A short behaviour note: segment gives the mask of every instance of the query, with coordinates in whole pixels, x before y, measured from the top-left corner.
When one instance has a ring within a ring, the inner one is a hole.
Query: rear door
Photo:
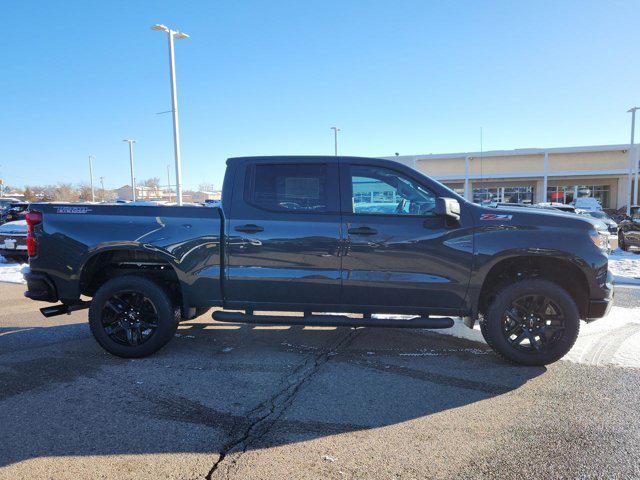
[[[239,304],[284,305],[336,304],[339,300],[340,288],[340,224],[337,161],[328,159],[301,162],[291,158],[244,161],[235,174],[232,205],[228,225],[225,295],[231,306],[235,302]]]
[[[448,225],[444,217],[435,214],[437,192],[430,186],[400,170],[374,164],[353,163],[342,165],[341,186],[343,194],[343,230],[346,242],[346,254],[342,260],[343,274],[342,302],[347,305],[395,307],[409,309],[413,307],[441,309],[457,308],[461,306],[467,290],[472,262],[472,229]]]

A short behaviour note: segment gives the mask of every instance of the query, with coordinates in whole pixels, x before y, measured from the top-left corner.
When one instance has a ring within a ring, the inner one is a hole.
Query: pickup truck
[[[47,317],[89,307],[89,324],[94,337],[104,349],[120,357],[142,357],[157,351],[173,337],[178,323],[218,306],[212,317],[218,321],[266,324],[335,325],[353,327],[449,328],[455,324],[451,317],[461,317],[469,328],[478,322],[487,343],[506,360],[527,365],[544,365],[562,358],[576,341],[581,319],[589,321],[606,315],[613,301],[612,275],[608,271],[608,245],[589,218],[529,208],[491,208],[473,204],[438,182],[409,167],[392,161],[372,158],[295,156],[228,159],[220,207],[32,204],[27,216],[30,265],[25,296],[35,300],[62,303],[40,309]],[[277,312],[298,312],[284,318]]]

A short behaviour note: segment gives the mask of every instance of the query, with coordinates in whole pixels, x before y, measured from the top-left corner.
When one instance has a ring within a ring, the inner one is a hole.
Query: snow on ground
[[[616,249],[611,254],[609,258],[609,270],[614,274],[614,283],[627,283],[640,284],[640,254],[636,254],[631,252],[626,252],[620,249]]]
[[[618,365],[622,366],[640,368],[640,309],[634,309],[614,306],[607,316],[590,323],[581,322],[580,334],[573,348],[563,359],[573,362],[590,365]],[[456,320],[454,327],[450,329],[434,331],[446,335],[450,335],[478,342],[485,343],[478,324],[473,330],[465,326],[461,320]]]
[[[0,256],[0,282],[18,283],[25,284],[24,274],[28,271],[29,267],[28,264],[13,263],[9,263],[4,257]]]

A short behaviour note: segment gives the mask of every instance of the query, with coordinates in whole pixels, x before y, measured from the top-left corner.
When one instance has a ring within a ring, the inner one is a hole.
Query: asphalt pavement
[[[251,326],[215,323],[208,315],[181,325],[175,339],[153,357],[127,361],[106,354],[91,338],[84,311],[46,320],[36,309],[41,306],[22,297],[23,285],[0,284],[0,479],[79,478],[385,479],[462,478],[540,479],[557,478],[640,478],[640,370],[628,368],[578,365],[563,360],[545,368],[516,367],[503,362],[484,345],[427,331],[367,329]],[[617,305],[640,306],[640,289],[626,288],[616,292]]]

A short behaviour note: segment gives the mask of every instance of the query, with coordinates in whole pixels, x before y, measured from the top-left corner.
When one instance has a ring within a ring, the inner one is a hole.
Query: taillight
[[[27,250],[29,257],[35,256],[37,252],[37,245],[36,238],[34,234],[34,227],[42,222],[42,213],[35,211],[30,211],[26,214],[27,230],[27,237],[26,241],[27,245]]]

